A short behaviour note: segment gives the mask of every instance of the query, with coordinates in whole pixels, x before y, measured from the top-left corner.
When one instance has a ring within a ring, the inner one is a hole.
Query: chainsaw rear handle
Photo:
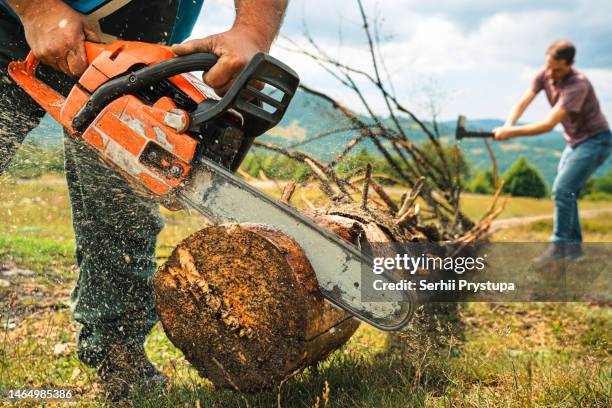
[[[9,63],[9,71],[13,71],[22,68],[25,74],[33,79],[39,84],[43,85],[47,90],[53,90],[46,85],[36,79],[36,70],[40,62],[32,50],[30,51],[24,61],[13,61]],[[83,42],[87,56],[89,65],[100,53],[109,49],[109,45],[89,40]]]
[[[102,109],[115,98],[124,94],[149,86],[162,79],[183,73],[201,70],[209,70],[219,60],[215,55],[200,53],[168,59],[155,64],[148,65],[137,71],[117,77],[100,86],[91,96],[87,103],[70,123],[63,123],[66,127],[71,126],[74,130],[82,132]],[[9,75],[48,112],[61,124],[60,113],[66,101],[65,97],[38,79],[36,73],[39,61],[31,50],[24,61],[13,61],[9,63]],[[88,41],[84,42],[88,60],[90,64],[103,52],[120,50],[123,45],[118,42],[116,48],[114,44],[104,44]]]
[[[39,61],[35,56],[33,52],[29,52],[25,60],[24,61],[25,67],[25,71],[28,75],[33,76],[35,76],[35,72],[39,64]]]
[[[141,90],[153,85],[162,80],[179,74],[202,70],[203,71],[208,71],[215,65],[218,59],[215,55],[204,53],[197,53],[184,56],[180,56],[145,67],[130,73],[108,81],[93,92],[88,101],[73,119],[72,124],[73,128],[78,131],[84,131],[91,122],[102,110],[106,106],[112,101],[118,97],[133,92]]]

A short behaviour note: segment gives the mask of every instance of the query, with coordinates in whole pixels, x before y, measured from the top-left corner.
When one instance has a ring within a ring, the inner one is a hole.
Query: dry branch
[[[362,202],[361,206],[363,210],[367,208],[367,203],[370,183],[372,182],[371,175],[372,177],[372,168],[371,164],[368,163],[366,166],[366,171],[362,195]]]
[[[497,188],[498,187],[499,177],[499,170],[496,158],[489,143],[487,139],[483,139],[483,140],[489,156],[491,160],[492,164],[493,186]]]
[[[371,185],[372,187],[383,201],[384,201],[387,207],[395,214],[398,210],[398,206],[385,191],[383,187],[374,180],[371,180]]]
[[[282,203],[289,204],[292,197],[295,191],[296,187],[296,182],[292,179],[285,187],[282,194],[281,199]]]

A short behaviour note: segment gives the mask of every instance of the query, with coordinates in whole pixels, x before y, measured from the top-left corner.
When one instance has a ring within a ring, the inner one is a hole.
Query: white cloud
[[[589,40],[591,33],[599,39],[612,36],[609,21],[612,3],[606,0],[582,0],[577,2],[561,0],[535,2],[520,0],[490,2],[485,0],[423,2],[414,0],[363,1],[370,12],[378,7],[379,14],[384,18],[383,33],[393,35],[382,47],[389,70],[392,74],[398,93],[407,106],[419,111],[423,104],[422,84],[433,81],[446,97],[441,117],[451,119],[461,112],[473,117],[504,117],[513,103],[522,93],[541,64],[546,47],[552,40],[562,37],[574,38],[579,50],[578,65],[592,80],[606,112],[612,116],[612,70],[606,62],[612,59],[609,42]],[[294,40],[300,40],[304,21],[308,25],[311,35],[331,55],[359,68],[368,68],[369,60],[363,35],[359,27],[359,14],[354,0],[292,0],[282,32]],[[329,92],[357,110],[363,110],[355,97],[309,59],[276,47],[272,53],[296,69],[305,83]],[[233,0],[206,0],[203,13],[194,32],[194,38],[229,29],[233,20]],[[525,120],[541,119],[549,109],[544,98],[539,98],[526,114]],[[365,95],[380,111],[385,107],[376,97],[373,89],[365,87]]]

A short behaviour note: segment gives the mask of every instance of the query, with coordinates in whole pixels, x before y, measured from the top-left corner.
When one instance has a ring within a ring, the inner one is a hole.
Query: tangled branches
[[[450,148],[443,146],[439,139],[438,127],[435,121],[429,126],[401,103],[395,95],[393,85],[388,74],[383,78],[386,68],[381,54],[377,24],[371,22],[365,11],[361,0],[356,0],[367,45],[371,69],[365,70],[353,67],[330,55],[320,47],[310,34],[305,32],[308,48],[286,38],[291,45],[288,50],[309,57],[355,95],[367,115],[357,115],[338,100],[323,92],[304,85],[299,86],[302,91],[326,102],[346,119],[348,125],[338,129],[331,129],[292,147],[298,147],[310,142],[345,131],[352,131],[355,135],[331,161],[325,163],[301,151],[291,150],[269,143],[255,142],[255,146],[275,152],[307,165],[311,174],[302,183],[317,181],[323,193],[332,201],[349,203],[359,201],[364,209],[375,206],[391,213],[399,225],[409,223],[420,225],[429,222],[430,239],[472,241],[485,236],[493,219],[502,210],[496,206],[499,191],[487,213],[476,224],[465,215],[460,207],[461,181],[461,166],[460,153],[456,145]],[[370,166],[362,168],[343,176],[338,175],[337,167],[356,147],[366,142],[370,142],[396,176],[396,183],[406,190],[397,201],[392,199],[390,194],[376,181],[377,177]],[[377,114],[364,94],[361,84],[364,80],[376,90],[384,102],[386,111],[382,114]],[[411,140],[406,129],[407,117],[411,124],[426,136],[431,151],[427,152]],[[287,193],[283,195],[286,201],[292,195]]]

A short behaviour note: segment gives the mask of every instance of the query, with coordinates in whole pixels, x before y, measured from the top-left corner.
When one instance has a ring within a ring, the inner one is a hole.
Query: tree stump
[[[316,277],[310,263],[297,243],[281,232],[259,224],[229,224],[207,227],[191,235],[177,246],[168,260],[156,273],[154,283],[158,313],[169,339],[184,353],[187,360],[218,387],[247,391],[252,391],[274,387],[293,373],[321,360],[346,342],[358,327],[358,322],[323,299],[319,292]],[[345,239],[357,239],[355,221],[340,222],[319,217],[318,221]]]

